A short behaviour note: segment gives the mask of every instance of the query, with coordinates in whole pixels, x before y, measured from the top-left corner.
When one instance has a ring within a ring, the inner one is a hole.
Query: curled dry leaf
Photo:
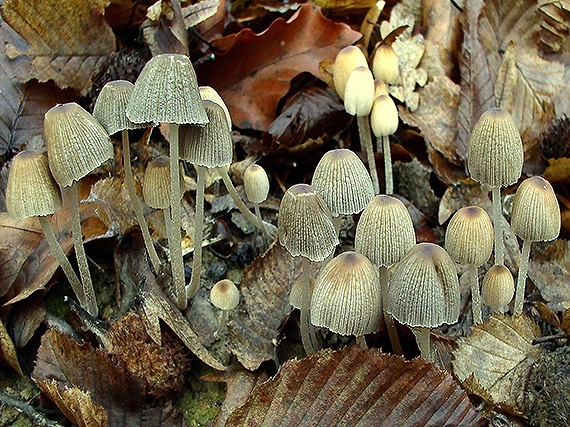
[[[14,344],[5,327],[3,323],[0,320],[0,360],[3,360],[19,374],[23,376],[23,372],[21,369]]]
[[[464,338],[459,339],[457,350],[453,352],[454,358],[453,365],[454,373],[468,392],[476,394],[493,404],[513,414],[522,415],[522,404],[523,394],[531,366],[541,357],[541,347],[532,345],[532,341],[540,336],[540,329],[531,319],[522,314],[512,317],[494,313],[487,322],[473,327],[471,334]]]
[[[268,425],[275,426],[315,426],[326,421],[329,426],[352,425],[381,426],[432,426],[455,425],[484,426],[487,422],[473,408],[466,394],[449,374],[445,374],[433,365],[420,358],[408,362],[399,356],[383,354],[379,349],[364,349],[359,346],[351,346],[338,351],[323,350],[310,357],[286,362],[275,377],[255,388],[246,404],[234,412],[227,423],[227,427]]]
[[[556,1],[540,2],[538,9],[542,19],[543,20],[540,27],[540,42],[544,51],[547,53],[570,52],[570,44],[567,43],[570,38],[570,0]]]
[[[166,53],[173,53],[185,55],[189,55],[188,44],[188,37],[185,23],[179,0],[162,0],[147,9],[147,18],[141,27],[144,38],[153,56]]]

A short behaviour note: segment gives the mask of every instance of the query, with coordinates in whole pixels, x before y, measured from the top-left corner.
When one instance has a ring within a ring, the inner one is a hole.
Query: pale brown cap
[[[446,249],[453,260],[458,263],[480,267],[488,261],[493,251],[494,239],[494,235],[492,222],[488,214],[481,208],[477,206],[468,206],[460,209],[454,214],[449,223],[446,231],[445,240],[445,245]]]
[[[495,265],[488,270],[483,279],[481,293],[483,303],[495,310],[501,309],[505,306],[510,303],[514,295],[515,287],[513,276],[508,268],[503,265]]]
[[[233,146],[230,129],[227,123],[227,119],[223,110],[219,105],[211,101],[202,101],[209,120],[209,123],[202,127],[187,125],[182,125],[180,128],[179,138],[180,146],[180,158],[194,164],[208,168],[212,168],[230,165],[233,159]]]
[[[532,242],[541,241],[549,241],[557,238],[560,232],[561,224],[561,219],[560,208],[556,196],[552,187],[547,180],[539,176],[534,176],[523,181],[518,188],[514,198],[511,220],[511,225],[513,232],[524,240],[528,240]]]
[[[313,261],[321,261],[328,257],[334,250],[335,246],[339,243],[336,231],[333,225],[330,210],[322,198],[309,184],[295,184],[287,190],[281,201],[278,218],[278,228],[279,242],[289,251],[292,256],[303,256]]]
[[[375,79],[374,84],[374,99],[381,95],[389,95],[389,89],[387,84],[382,80]]]
[[[346,83],[345,90],[344,103],[345,109],[348,114],[362,117],[370,114],[374,98],[374,79],[371,72],[367,66],[361,66],[354,69],[351,73]]]
[[[475,125],[469,138],[467,164],[471,178],[480,183],[493,188],[505,187],[515,183],[521,176],[524,159],[524,154],[522,142],[517,126],[509,113],[499,108],[492,108],[483,113]]]
[[[400,261],[414,246],[416,242],[416,237],[411,217],[406,207],[401,201],[394,197],[386,195],[376,195],[364,209],[357,225],[355,237],[355,250],[369,258],[376,266],[390,266]]]
[[[195,71],[190,60],[187,56],[178,54],[163,54],[154,57],[146,64],[137,80],[126,110],[128,118],[135,123],[164,123],[191,124],[201,126],[205,125],[208,121],[199,92]]]
[[[56,181],[62,186],[66,187],[79,180],[114,156],[113,146],[107,132],[95,118],[75,102],[54,106],[45,114],[44,127],[45,140],[47,149],[50,169]]]
[[[316,326],[324,327],[338,334],[360,336],[378,331],[382,320],[382,308],[381,291],[378,270],[366,257],[355,252],[345,252],[332,259],[319,273],[311,299],[311,323]]]
[[[351,73],[354,69],[360,66],[368,66],[367,60],[363,52],[358,47],[350,45],[340,50],[335,59],[333,70],[333,78],[335,89],[340,98],[344,100],[345,94],[345,90],[346,84]]]
[[[61,194],[58,186],[50,172],[47,158],[42,154],[34,150],[24,150],[15,156],[11,164],[6,191],[6,204],[9,216],[15,221],[30,217],[51,215],[61,208]]]
[[[355,153],[348,149],[336,149],[326,152],[319,162],[314,172],[311,185],[322,197],[329,207],[334,218],[340,215],[351,215],[362,211],[375,194],[370,176],[363,163]]]
[[[373,132],[376,137],[380,137],[392,135],[396,133],[398,126],[399,119],[397,107],[391,97],[387,95],[379,95],[374,101],[371,112],[371,127]]]
[[[460,308],[460,291],[456,268],[454,263],[444,249],[434,243],[419,243],[399,263],[394,266],[388,289],[388,301],[385,302],[387,309],[399,322],[412,327],[419,327],[434,328],[445,323],[450,324],[457,322]]]
[[[243,179],[244,187],[248,200],[253,203],[262,203],[267,199],[270,187],[268,176],[263,167],[256,164],[252,164],[246,168]]]
[[[375,79],[382,80],[389,84],[394,84],[398,82],[400,73],[399,70],[399,60],[398,56],[391,46],[387,44],[377,44],[373,53],[372,65],[372,69]]]
[[[232,121],[230,113],[228,108],[224,101],[217,91],[213,88],[209,86],[200,86],[199,91],[201,98],[204,101],[208,100],[214,102],[223,108],[226,117],[228,122],[228,126],[231,131],[232,125]]]
[[[170,161],[169,156],[159,156],[147,164],[142,186],[143,199],[147,205],[155,209],[165,209],[170,207],[171,201]],[[180,200],[183,195],[181,191]]]
[[[240,297],[240,293],[236,285],[230,279],[224,279],[217,282],[212,288],[210,292],[210,299],[213,305],[220,309],[225,311],[232,310],[239,304]]]
[[[147,126],[144,124],[136,124],[129,120],[126,114],[126,106],[134,88],[134,86],[131,82],[123,80],[109,81],[101,90],[94,105],[93,115],[102,125],[110,136],[124,130],[138,129]]]

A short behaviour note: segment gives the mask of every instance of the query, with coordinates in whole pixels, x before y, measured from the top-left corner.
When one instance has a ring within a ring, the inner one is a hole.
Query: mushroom
[[[523,243],[516,288],[513,314],[517,314],[522,312],[526,279],[527,275],[531,243],[541,241],[548,241],[556,239],[560,233],[561,223],[560,209],[553,188],[547,180],[539,176],[535,176],[525,179],[518,188],[514,197],[511,220],[511,226],[514,233],[522,239]]]
[[[377,43],[373,53],[372,66],[372,71],[375,79],[383,81],[389,84],[396,84],[400,76],[399,65],[399,57],[391,46],[385,43]]]
[[[145,124],[136,124],[130,121],[126,115],[126,106],[134,87],[132,83],[124,80],[110,81],[102,88],[96,101],[93,112],[94,117],[101,123],[106,130],[109,136],[121,131],[123,160],[126,186],[134,213],[141,230],[146,249],[153,267],[155,271],[159,271],[161,263],[153,243],[147,223],[144,216],[143,209],[135,188],[130,156],[129,130],[145,127]]]
[[[44,131],[50,169],[57,183],[65,188],[69,196],[73,240],[85,297],[86,310],[95,318],[98,314],[98,309],[83,243],[79,210],[78,181],[105,162],[114,156],[113,147],[107,132],[95,118],[76,103],[68,103],[53,107],[45,114],[44,125]]]
[[[335,89],[340,98],[344,100],[346,84],[350,75],[354,69],[360,66],[368,67],[368,63],[366,57],[361,49],[356,46],[350,45],[340,50],[335,59],[333,67],[333,81]]]
[[[224,279],[217,282],[212,288],[210,292],[210,300],[214,306],[222,310],[222,314],[218,328],[214,335],[216,337],[220,337],[225,329],[228,320],[230,311],[234,310],[239,303],[240,295],[238,288],[231,280]]]
[[[378,148],[381,144],[383,149],[385,176],[385,193],[389,195],[393,193],[393,179],[391,153],[389,136],[395,134],[398,127],[398,110],[392,98],[388,95],[379,95],[374,101],[370,116],[372,130],[377,139]]]
[[[350,251],[341,254],[334,258],[322,268],[317,277],[311,300],[311,323],[316,326],[326,328],[333,332],[343,335],[355,335],[357,343],[366,348],[364,335],[378,331],[382,320],[382,302],[378,270],[365,256],[355,252]]]
[[[490,258],[492,253],[494,236],[492,223],[487,213],[481,208],[477,206],[470,206],[459,209],[453,216],[448,225],[445,236],[445,247],[452,259],[459,264],[467,265],[467,269],[466,274],[471,287],[472,305],[472,309],[474,324],[482,323],[481,301],[478,278],[477,269],[486,263]]]
[[[245,169],[243,180],[246,196],[250,202],[254,204],[254,210],[259,222],[262,226],[262,232],[265,237],[270,236],[263,222],[260,210],[260,203],[263,203],[267,199],[269,192],[269,178],[262,166],[255,164],[251,164]]]
[[[197,126],[204,126],[208,121],[199,92],[195,71],[190,60],[187,56],[178,54],[163,54],[154,57],[146,64],[137,80],[126,110],[127,117],[135,123],[169,123],[169,129],[171,188],[171,229],[169,247],[171,255],[172,271],[174,286],[174,298],[179,310],[185,310],[187,303],[181,236],[180,222],[181,214],[181,204],[179,198],[181,191],[179,176],[179,125],[186,124]]]
[[[384,317],[393,350],[397,354],[404,355],[399,339],[393,317],[386,310],[388,298],[388,268],[401,260],[416,243],[416,239],[412,220],[406,206],[399,200],[394,197],[386,195],[378,195],[371,200],[364,210],[356,227],[355,242],[355,250],[364,255],[379,268],[380,286],[384,308]]]
[[[493,310],[501,313],[505,313],[505,307],[509,304],[513,297],[515,288],[513,276],[508,268],[503,265],[497,265],[490,268],[485,275],[483,279],[481,294],[483,303],[488,306]]]
[[[84,291],[80,281],[73,269],[69,261],[58,242],[48,217],[61,208],[61,197],[59,188],[50,171],[47,158],[42,154],[34,150],[24,150],[16,155],[12,161],[8,178],[6,193],[6,204],[9,216],[15,221],[31,217],[37,217],[52,252],[65,274],[82,307],[87,308]]]

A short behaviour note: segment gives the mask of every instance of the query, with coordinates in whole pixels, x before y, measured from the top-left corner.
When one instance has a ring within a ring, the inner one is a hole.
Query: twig
[[[62,425],[54,421],[48,419],[37,411],[30,405],[26,403],[11,397],[4,393],[0,391],[0,402],[5,405],[22,412],[30,418],[35,426],[48,427],[63,427]]]

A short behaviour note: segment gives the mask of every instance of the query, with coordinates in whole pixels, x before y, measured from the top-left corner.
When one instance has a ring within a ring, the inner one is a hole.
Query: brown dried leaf
[[[3,19],[28,42],[28,49],[24,52],[19,50],[17,46],[9,45],[7,49],[9,58],[26,57],[31,61],[28,73],[20,76],[25,82],[33,78],[43,82],[53,79],[59,88],[71,87],[83,95],[88,91],[94,73],[109,53],[115,51],[115,37],[104,16],[104,9],[110,2],[103,0],[81,0],[70,2],[30,0],[6,0],[2,6]]]
[[[322,9],[324,10],[329,9],[335,9],[336,12],[343,11],[349,11],[355,9],[368,9],[374,6],[377,0],[316,0],[314,3]]]
[[[174,53],[178,54],[189,55],[189,51],[188,38],[184,19],[179,0],[163,0],[156,3],[147,10],[147,18],[141,27],[144,38],[153,56],[166,53]]]
[[[540,42],[543,50],[547,53],[570,52],[570,0],[562,0],[560,1],[542,1],[538,8],[542,21],[540,27]]]
[[[541,357],[541,347],[531,345],[532,341],[540,336],[540,329],[531,319],[522,314],[512,317],[494,313],[487,322],[473,327],[471,334],[458,340],[458,350],[453,352],[455,359],[453,363],[454,373],[463,384],[467,391],[478,395],[509,412],[518,415],[522,415],[521,407],[525,386],[531,367]]]
[[[15,346],[4,325],[0,320],[0,360],[3,360],[19,374],[23,375],[18,359]]]
[[[182,14],[186,28],[194,27],[202,23],[216,14],[221,4],[221,0],[201,0],[196,3],[187,6],[182,8]]]
[[[407,361],[398,356],[384,354],[379,349],[364,349],[359,346],[350,346],[339,351],[323,350],[310,357],[286,362],[273,379],[255,388],[247,403],[231,415],[226,426],[255,426],[259,425],[284,426],[314,426],[325,421],[328,426],[347,425],[392,426],[432,426],[455,425],[484,426],[487,421],[474,410],[466,394],[449,374],[445,374],[433,365],[420,358]]]
[[[214,59],[197,67],[198,78],[202,85],[208,85],[214,87],[224,99],[230,109],[234,123],[237,127],[265,130],[274,119],[278,101],[288,90],[290,80],[298,74],[305,71],[318,75],[320,61],[326,59],[333,60],[340,49],[356,41],[361,35],[352,30],[345,24],[336,23],[324,17],[318,7],[310,4],[302,6],[288,21],[278,18],[262,34],[255,34],[251,29],[244,29],[240,33],[219,40],[230,40],[231,48]]]
[[[564,311],[563,316],[561,328],[568,334],[570,334],[570,308],[568,308]]]
[[[19,304],[17,309],[13,313],[12,325],[11,330],[17,348],[21,349],[26,345],[33,336],[37,330],[46,319],[47,312],[42,295],[36,294]]]

